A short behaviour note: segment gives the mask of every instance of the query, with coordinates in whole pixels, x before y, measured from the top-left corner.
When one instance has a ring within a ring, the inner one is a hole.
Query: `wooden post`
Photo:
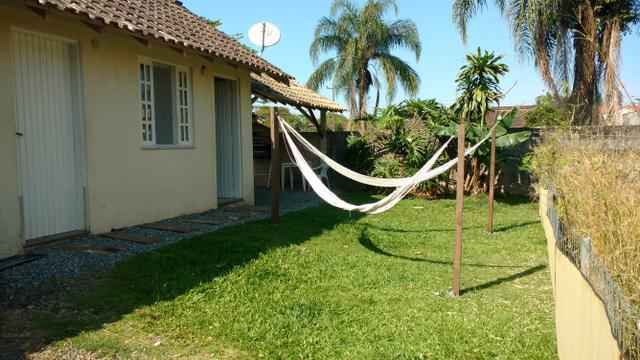
[[[320,150],[325,154],[327,154],[328,147],[327,144],[328,141],[327,136],[328,135],[327,128],[327,110],[321,110],[320,113],[320,126],[321,130],[320,137],[321,135],[320,146]]]
[[[462,253],[462,237],[464,193],[464,159],[465,143],[465,124],[458,124],[458,151],[456,190],[456,217],[455,240],[453,270],[453,282],[452,293],[454,297],[458,297],[460,293],[461,257]]]
[[[279,204],[280,202],[280,186],[281,188],[280,170],[281,166],[280,161],[280,149],[279,126],[279,121],[276,107],[272,107],[270,113],[270,123],[271,147],[271,205],[272,224],[276,225],[279,224],[280,212]]]
[[[494,209],[495,173],[496,151],[496,130],[494,129],[491,135],[491,146],[489,183],[489,201],[488,218],[487,229],[488,233],[492,233],[493,229],[494,221],[493,222],[494,214]]]

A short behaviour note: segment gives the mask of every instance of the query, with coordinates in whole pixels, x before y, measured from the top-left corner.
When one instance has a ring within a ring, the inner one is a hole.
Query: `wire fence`
[[[603,301],[612,332],[625,358],[633,360],[640,360],[640,309],[630,304],[602,261],[593,253],[590,239],[577,237],[564,224],[560,218],[554,206],[549,206],[547,215],[551,222],[556,239],[556,246],[580,271],[584,277],[588,281],[595,292]],[[554,204],[555,196],[552,188],[549,192],[548,204]]]

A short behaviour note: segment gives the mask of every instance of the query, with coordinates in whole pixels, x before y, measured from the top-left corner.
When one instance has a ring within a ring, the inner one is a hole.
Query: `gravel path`
[[[270,190],[257,188],[255,193],[256,199],[256,207],[221,208],[201,213],[164,220],[163,223],[190,227],[196,230],[187,234],[168,232],[142,228],[138,226],[122,229],[128,233],[148,236],[161,240],[153,244],[141,244],[113,239],[94,235],[90,235],[73,240],[66,240],[64,244],[86,244],[113,247],[121,250],[111,254],[104,254],[64,250],[58,249],[55,244],[32,250],[32,253],[47,255],[35,261],[14,267],[0,272],[0,294],[12,292],[18,288],[25,288],[46,287],[50,290],[68,287],[71,280],[91,270],[107,268],[125,259],[140,253],[161,247],[180,240],[212,232],[218,229],[232,225],[270,217]],[[311,191],[305,192],[290,192],[286,191],[282,193],[280,205],[282,213],[294,211],[316,206],[320,203],[320,199]],[[209,221],[214,220],[219,223],[214,225],[188,222],[184,220],[202,220]],[[4,301],[0,299],[0,306],[4,305]]]

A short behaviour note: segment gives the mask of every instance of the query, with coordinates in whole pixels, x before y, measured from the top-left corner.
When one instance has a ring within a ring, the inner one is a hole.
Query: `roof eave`
[[[255,66],[243,61],[229,57],[219,53],[201,48],[179,41],[171,41],[164,38],[155,36],[152,34],[139,29],[131,29],[120,26],[115,22],[100,16],[93,16],[87,12],[76,8],[61,8],[57,5],[43,0],[37,0],[37,5],[30,1],[24,0],[21,2],[28,6],[37,6],[44,9],[56,11],[60,13],[69,14],[82,17],[86,20],[93,22],[98,22],[105,26],[108,26],[119,31],[123,31],[129,34],[133,34],[144,37],[146,39],[159,41],[169,46],[174,45],[197,53],[206,57],[212,57],[218,59],[236,66],[242,66],[252,71],[260,74],[265,73],[274,78],[284,83],[288,84],[293,77],[283,72],[279,73],[271,70],[265,67]]]

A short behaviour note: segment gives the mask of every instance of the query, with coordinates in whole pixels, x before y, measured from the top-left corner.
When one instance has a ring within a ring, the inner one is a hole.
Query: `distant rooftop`
[[[498,106],[489,111],[487,115],[487,124],[492,125],[495,123],[497,116],[506,114],[510,112],[513,108],[517,109],[516,117],[513,122],[511,126],[513,128],[520,128],[525,127],[525,122],[524,115],[529,111],[535,108],[537,105],[513,105],[511,106]]]

